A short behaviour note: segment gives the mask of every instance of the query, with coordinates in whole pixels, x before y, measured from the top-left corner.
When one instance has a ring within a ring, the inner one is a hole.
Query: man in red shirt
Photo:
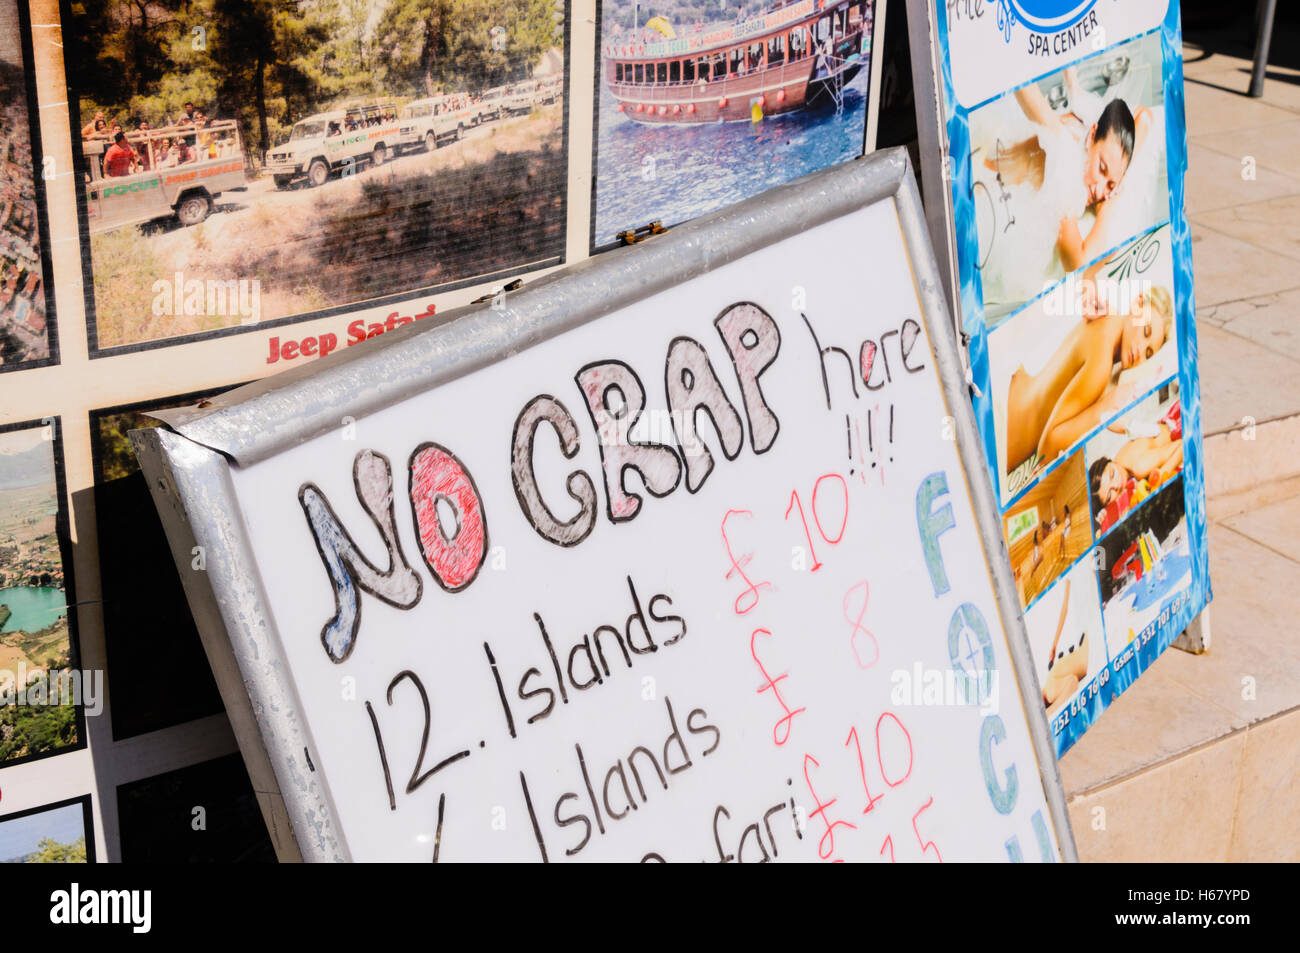
[[[105,175],[109,177],[116,177],[130,175],[131,165],[136,156],[134,149],[128,144],[124,133],[119,131],[114,138],[114,144],[104,153],[103,164]]]

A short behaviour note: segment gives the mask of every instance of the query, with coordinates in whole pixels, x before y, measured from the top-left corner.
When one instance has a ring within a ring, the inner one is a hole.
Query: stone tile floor
[[[1247,416],[1258,423],[1300,413],[1300,324],[1294,320],[1300,300],[1300,70],[1271,66],[1263,100],[1245,98],[1252,66],[1247,59],[1200,51],[1190,46],[1185,49],[1185,83],[1189,146],[1187,206],[1192,229],[1205,433],[1210,435],[1237,428]]]

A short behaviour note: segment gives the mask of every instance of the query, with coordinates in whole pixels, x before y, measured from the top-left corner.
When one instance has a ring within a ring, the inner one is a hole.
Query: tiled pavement
[[[1238,427],[1245,416],[1260,422],[1300,413],[1300,323],[1295,320],[1300,302],[1300,71],[1274,66],[1263,101],[1242,96],[1249,83],[1250,62],[1217,54],[1205,56],[1189,46],[1185,68],[1189,155],[1187,206],[1192,227],[1205,432],[1208,436]]]

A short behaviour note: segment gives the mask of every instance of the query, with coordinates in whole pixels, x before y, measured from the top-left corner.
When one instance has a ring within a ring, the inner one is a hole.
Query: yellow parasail
[[[661,16],[654,16],[645,22],[645,27],[652,29],[664,36],[667,39],[676,39],[675,30],[665,17]]]

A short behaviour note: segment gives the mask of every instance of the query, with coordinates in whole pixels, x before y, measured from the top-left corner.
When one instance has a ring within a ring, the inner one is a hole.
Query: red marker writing
[[[772,633],[768,630],[760,628],[753,631],[751,638],[751,654],[767,682],[757,689],[758,694],[771,689],[786,715],[777,721],[773,729],[773,740],[778,746],[783,745],[788,741],[794,716],[806,710],[802,707],[792,711],[782,697],[776,684],[788,677],[788,673],[783,673],[774,679],[770,676],[761,660],[757,656],[754,643],[758,635],[762,634],[770,637]],[[778,735],[784,726],[784,735]]]

